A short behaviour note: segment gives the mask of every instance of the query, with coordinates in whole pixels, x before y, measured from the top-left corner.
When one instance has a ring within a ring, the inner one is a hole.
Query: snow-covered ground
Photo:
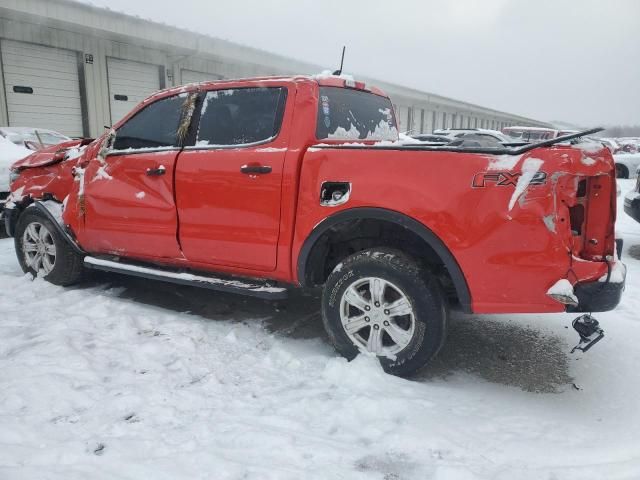
[[[467,480],[640,479],[640,259],[640,228],[620,210],[618,230],[624,238],[629,283],[622,303],[615,311],[598,315],[607,336],[587,354],[568,354],[578,337],[570,328],[571,314],[454,317],[447,346],[431,368],[412,381],[385,375],[373,360],[361,357],[350,363],[336,356],[325,340],[314,298],[300,294],[280,305],[251,299],[106,274],[98,275],[82,287],[65,289],[23,276],[15,259],[11,238],[0,242],[0,479],[202,479],[410,479]],[[632,181],[622,181],[623,194],[632,187]]]

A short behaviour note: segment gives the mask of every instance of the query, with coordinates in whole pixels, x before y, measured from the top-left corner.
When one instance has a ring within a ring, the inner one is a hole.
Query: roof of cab
[[[235,84],[247,82],[253,83],[310,82],[315,82],[322,86],[328,86],[346,88],[351,88],[366,91],[381,96],[388,97],[385,93],[377,87],[367,86],[364,82],[360,82],[347,75],[329,75],[324,73],[319,75],[271,76],[251,77],[232,79],[219,79],[187,84],[163,89],[156,92],[143,101],[145,102],[160,97],[169,96],[181,93],[187,93],[199,89],[209,89],[220,85]]]

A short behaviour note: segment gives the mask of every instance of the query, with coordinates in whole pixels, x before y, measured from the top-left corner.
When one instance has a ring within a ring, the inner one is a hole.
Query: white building
[[[29,126],[54,129],[71,136],[97,136],[108,126],[113,124],[141,100],[154,91],[168,86],[204,80],[278,74],[312,74],[321,71],[321,67],[208,36],[69,0],[0,0],[0,125]],[[542,122],[378,80],[359,78],[379,87],[389,94],[396,106],[401,131],[430,132],[435,128],[450,127],[480,127],[498,129],[511,124],[538,126],[548,126]]]

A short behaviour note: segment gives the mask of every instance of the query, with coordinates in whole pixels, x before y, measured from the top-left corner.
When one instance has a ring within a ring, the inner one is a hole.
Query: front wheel
[[[322,302],[322,310],[324,325],[336,350],[348,359],[354,359],[361,351],[377,356],[384,369],[389,373],[402,376],[410,375],[425,365],[437,354],[445,339],[447,312],[446,304],[439,284],[415,263],[399,252],[385,249],[370,249],[351,255],[331,273],[324,287]]]
[[[35,208],[28,208],[20,217],[17,223],[14,238],[16,254],[22,270],[36,276],[40,276],[51,283],[63,286],[74,284],[80,279],[83,272],[83,257],[75,252],[46,215]]]

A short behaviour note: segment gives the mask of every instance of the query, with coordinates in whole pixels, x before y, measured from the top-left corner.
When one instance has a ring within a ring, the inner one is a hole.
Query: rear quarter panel
[[[575,194],[578,175],[609,174],[612,163],[603,159],[583,162],[586,153],[568,146],[534,150],[520,156],[505,156],[439,151],[412,151],[377,148],[356,149],[350,148],[335,149],[311,148],[304,158],[301,180],[293,258],[297,258],[303,242],[318,223],[328,216],[342,210],[357,207],[376,207],[397,211],[422,223],[444,242],[462,269],[471,292],[473,312],[544,312],[563,311],[563,306],[548,297],[546,292],[557,280],[566,276],[569,268],[571,241],[568,214],[564,201]],[[336,207],[321,206],[319,200],[321,184],[325,181],[348,181],[352,183],[351,197],[347,203]],[[545,183],[518,190],[516,180],[509,176],[521,172],[524,165],[539,165],[539,171],[546,173]],[[593,268],[593,262],[583,262],[590,266],[574,266],[582,280],[596,278],[606,272],[606,265],[600,264]],[[474,177],[489,174],[483,186],[474,185]],[[504,171],[499,181],[490,180]]]

